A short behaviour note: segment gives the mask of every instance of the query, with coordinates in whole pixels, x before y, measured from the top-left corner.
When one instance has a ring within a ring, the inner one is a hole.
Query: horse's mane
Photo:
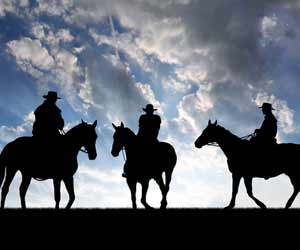
[[[131,137],[136,137],[136,135],[130,128],[126,127],[124,128],[126,133],[127,134]]]
[[[68,131],[67,131],[65,135],[67,136],[71,136],[76,133],[79,132],[77,131],[83,127],[84,126],[89,124],[86,123],[81,123],[77,125],[72,128]]]
[[[235,140],[241,141],[242,139],[239,137],[235,135],[231,132],[223,127],[219,125],[217,125],[217,127],[220,131],[221,129],[225,136],[226,135],[227,135],[231,137]]]

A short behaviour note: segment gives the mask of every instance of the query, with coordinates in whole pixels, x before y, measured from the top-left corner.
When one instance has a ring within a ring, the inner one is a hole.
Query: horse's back
[[[3,148],[1,155],[5,160],[6,164],[10,167],[20,170],[22,172],[27,173],[31,176],[35,178],[45,179],[52,178],[55,176],[62,176],[69,175],[69,171],[70,170],[66,171],[65,165],[74,165],[74,169],[76,168],[77,164],[76,158],[70,157],[68,151],[64,150],[65,143],[49,144],[36,138],[30,137],[20,137],[10,142]]]
[[[287,143],[264,145],[254,145],[250,142],[244,142],[244,147],[240,147],[237,152],[238,152],[235,156],[229,159],[229,168],[232,173],[237,171],[243,175],[250,175],[256,177],[260,177],[267,178],[274,177],[282,173],[300,172],[300,168],[294,165],[298,162],[298,158],[300,154],[300,145],[292,143]]]
[[[31,145],[30,145],[32,141],[32,137],[20,137],[6,144],[1,153],[2,154],[9,155],[13,154],[17,151],[19,151],[25,153],[24,151],[25,151],[29,149]]]

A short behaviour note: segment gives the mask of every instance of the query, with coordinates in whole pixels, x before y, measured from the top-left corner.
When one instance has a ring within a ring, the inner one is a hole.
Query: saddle
[[[161,143],[157,140],[153,142],[145,142],[144,140],[138,139],[136,143],[136,153],[137,151],[136,157],[132,158],[131,162],[128,158],[124,166],[124,172],[131,175],[133,173],[139,175],[151,175],[157,172],[161,166],[157,166],[157,157],[159,157],[160,147]]]
[[[38,180],[44,180],[56,174],[59,175],[61,174],[61,168],[66,160],[64,157],[65,149],[64,151],[65,142],[64,138],[61,134],[59,137],[54,137],[50,138],[43,137],[33,136],[29,138],[30,142],[30,150],[35,154],[34,161],[39,164],[33,164],[34,172],[38,174],[38,177],[32,176]]]

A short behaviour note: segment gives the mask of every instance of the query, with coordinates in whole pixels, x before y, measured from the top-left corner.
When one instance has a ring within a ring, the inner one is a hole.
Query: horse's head
[[[115,124],[112,124],[113,128],[114,128],[115,132],[113,136],[113,143],[111,153],[114,157],[117,157],[122,149],[122,148],[126,146],[129,141],[130,138],[128,138],[130,130],[124,126],[123,122],[122,121],[120,126],[116,126]]]
[[[111,151],[111,154],[115,157],[117,157],[123,148],[128,149],[135,141],[136,136],[135,133],[128,128],[125,128],[125,127],[122,121],[120,126],[116,126],[115,124],[112,124],[114,129],[115,129],[115,132],[113,136],[114,139]]]
[[[217,120],[215,123],[211,123],[211,120],[209,120],[208,125],[203,131],[201,135],[199,136],[195,142],[195,147],[200,148],[210,143],[215,142],[216,142],[217,134],[217,127],[218,129]]]
[[[97,120],[92,124],[89,124],[83,121],[81,121],[83,122],[79,125],[82,131],[81,136],[82,146],[84,147],[88,154],[89,159],[92,160],[96,159],[97,155],[96,147],[96,143],[97,137],[98,137],[96,132]]]

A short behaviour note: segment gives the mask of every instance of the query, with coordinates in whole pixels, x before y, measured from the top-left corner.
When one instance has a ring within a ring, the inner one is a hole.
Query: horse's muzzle
[[[119,152],[116,152],[112,150],[111,153],[113,157],[115,157],[119,156]]]
[[[97,156],[97,153],[93,154],[89,154],[88,156],[90,161],[91,160],[95,160]]]

